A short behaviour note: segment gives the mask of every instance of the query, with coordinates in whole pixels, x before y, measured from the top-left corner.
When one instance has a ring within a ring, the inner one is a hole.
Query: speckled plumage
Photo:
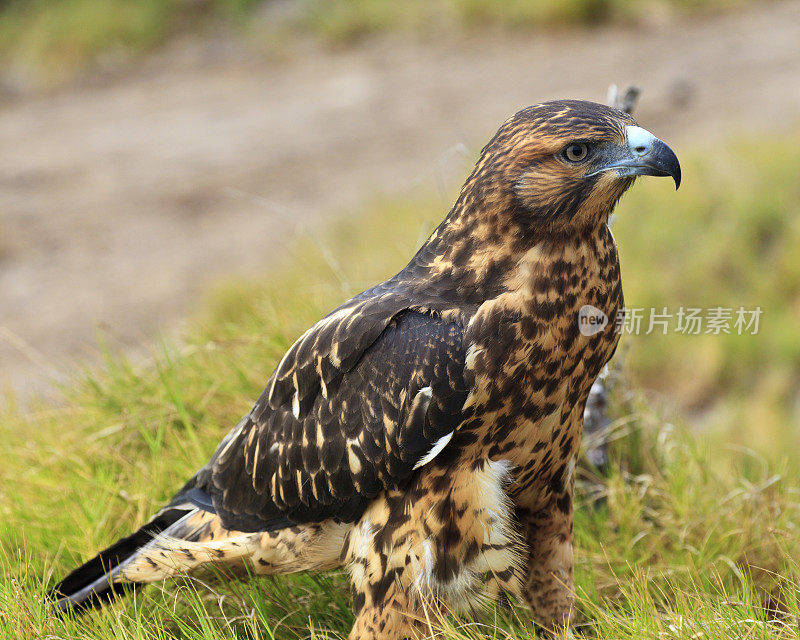
[[[160,515],[163,525],[108,551],[75,572],[57,587],[62,609],[122,582],[147,583],[207,562],[250,562],[257,572],[274,573],[347,566],[351,574],[357,618],[350,638],[401,639],[420,632],[424,603],[442,602],[455,608],[477,606],[487,595],[503,591],[529,605],[539,623],[553,629],[569,625],[572,603],[572,488],[585,402],[592,383],[617,346],[613,322],[590,337],[579,332],[578,310],[590,304],[614,319],[623,302],[616,246],[607,226],[609,214],[635,178],[607,164],[626,148],[626,128],[636,124],[629,115],[601,105],[576,101],[557,101],[529,107],[508,119],[485,148],[449,214],[402,272],[337,308],[298,339],[279,364],[252,411],[225,438],[215,454]],[[572,163],[562,151],[576,142],[592,148],[595,160]],[[106,567],[106,585],[96,570],[100,560]]]

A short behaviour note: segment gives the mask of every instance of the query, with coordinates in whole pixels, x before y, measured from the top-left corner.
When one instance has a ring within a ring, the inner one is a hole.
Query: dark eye
[[[566,147],[562,155],[570,162],[576,163],[581,162],[586,159],[589,153],[589,148],[587,144],[581,143],[573,143]]]

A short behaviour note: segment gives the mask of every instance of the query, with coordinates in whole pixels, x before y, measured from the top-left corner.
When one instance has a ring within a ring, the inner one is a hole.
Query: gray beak
[[[646,130],[637,126],[626,126],[626,134],[629,153],[623,158],[606,165],[603,170],[615,170],[621,176],[638,176],[642,175],[657,176],[669,176],[673,178],[677,189],[680,185],[681,179],[681,171],[678,158],[669,146]]]

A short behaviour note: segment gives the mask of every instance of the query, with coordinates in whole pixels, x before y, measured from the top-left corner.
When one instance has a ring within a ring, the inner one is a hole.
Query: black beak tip
[[[676,155],[672,149],[662,141],[658,140],[654,146],[652,152],[653,156],[653,160],[657,168],[663,171],[662,175],[668,175],[672,177],[675,182],[676,190],[680,187],[681,181],[681,169],[679,161]]]

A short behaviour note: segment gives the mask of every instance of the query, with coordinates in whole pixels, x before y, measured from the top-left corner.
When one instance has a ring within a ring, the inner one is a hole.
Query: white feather
[[[429,463],[442,451],[452,438],[454,432],[450,432],[436,441],[436,442],[428,453],[415,464],[413,468],[415,470]]]
[[[292,406],[292,412],[295,419],[299,419],[300,415],[300,409],[299,398],[298,393],[295,393],[293,397]]]

